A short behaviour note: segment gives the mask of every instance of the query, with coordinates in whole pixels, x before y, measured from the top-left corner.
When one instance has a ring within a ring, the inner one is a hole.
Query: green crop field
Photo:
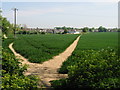
[[[25,57],[29,59],[30,62],[39,63],[40,63],[46,60],[50,59],[54,56],[57,55],[62,52],[76,39],[78,35],[19,35],[17,39],[14,42],[14,47],[16,51]]]
[[[100,33],[90,33],[82,35],[82,36],[80,39],[76,48],[72,54],[63,64],[59,70],[59,73],[68,73],[68,76],[70,76],[66,79],[54,80],[56,81],[51,82],[52,86],[56,88],[60,87],[71,88],[86,88],[84,87],[91,88],[97,88],[95,89],[102,88],[120,88],[120,77],[119,79],[120,73],[120,59],[118,56],[119,52],[118,51],[118,33],[116,32],[106,32],[102,33],[98,32]]]
[[[92,33],[86,34],[82,36],[81,37],[79,43],[77,47],[78,50],[78,48],[81,49],[100,49],[109,47],[112,48],[118,47],[118,33],[116,32],[94,32],[96,33]]]
[[[118,49],[118,33],[116,32],[97,32],[93,33],[90,33],[82,35],[80,39],[76,48],[73,53],[68,60],[63,63],[62,67],[61,67],[59,72],[62,73],[68,73],[68,71],[67,67],[74,64],[74,63],[79,62],[79,57],[82,51],[85,50],[83,51],[88,50],[95,50],[97,51],[101,49],[112,48]],[[74,58],[78,58],[78,59],[73,62],[74,61],[70,61],[74,59]],[[81,54],[87,53],[89,54],[90,52],[88,51]]]

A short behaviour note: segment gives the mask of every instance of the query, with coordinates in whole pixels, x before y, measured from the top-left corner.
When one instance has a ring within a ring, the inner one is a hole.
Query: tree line
[[[62,26],[64,27],[55,27],[55,29],[60,30],[64,30],[64,32],[68,32],[70,30],[81,30],[83,32],[95,32],[93,31],[102,32],[114,31],[118,31],[119,33],[120,29],[116,28],[110,29],[104,28],[106,27],[101,26],[97,28],[91,27],[93,28],[86,27],[82,28],[78,28],[68,27]]]

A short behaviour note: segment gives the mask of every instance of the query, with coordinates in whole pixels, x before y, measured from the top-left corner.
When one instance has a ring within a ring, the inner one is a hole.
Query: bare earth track
[[[59,68],[60,68],[62,64],[72,53],[76,47],[80,37],[79,35],[78,37],[66,50],[58,55],[53,57],[53,59],[51,59],[42,63],[43,64],[31,63],[29,62],[28,59],[25,58],[16,52],[12,46],[13,46],[13,43],[10,44],[9,47],[16,57],[17,59],[21,59],[22,60],[21,62],[23,65],[26,64],[28,65],[28,69],[27,70],[24,74],[25,75],[37,75],[40,79],[38,87],[42,87],[42,85],[46,87],[50,87],[51,86],[49,82],[49,81],[53,80],[57,80],[63,78],[67,78],[67,74],[60,74],[57,72]]]

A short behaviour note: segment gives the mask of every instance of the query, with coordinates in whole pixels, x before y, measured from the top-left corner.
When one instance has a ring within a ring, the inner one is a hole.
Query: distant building
[[[80,34],[81,33],[80,29],[79,31],[73,30],[75,31],[69,31],[68,34]]]
[[[98,32],[100,31],[96,29],[95,31],[94,29],[94,32]]]

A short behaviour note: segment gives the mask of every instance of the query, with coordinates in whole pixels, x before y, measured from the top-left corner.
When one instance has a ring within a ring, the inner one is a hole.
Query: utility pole
[[[16,8],[12,9],[14,10],[14,39],[16,37],[15,33],[16,29],[16,13],[18,9]]]

